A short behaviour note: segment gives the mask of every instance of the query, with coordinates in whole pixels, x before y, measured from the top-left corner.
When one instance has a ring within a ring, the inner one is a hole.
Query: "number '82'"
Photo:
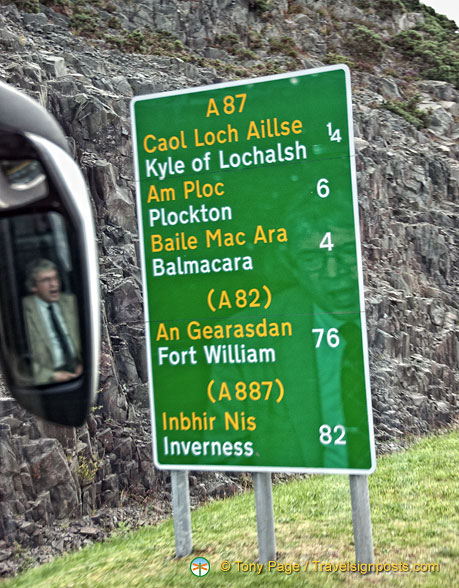
[[[319,429],[320,436],[319,438],[321,445],[346,445],[347,443],[345,438],[346,432],[346,428],[342,425],[337,425],[332,428],[329,424],[322,424]]]

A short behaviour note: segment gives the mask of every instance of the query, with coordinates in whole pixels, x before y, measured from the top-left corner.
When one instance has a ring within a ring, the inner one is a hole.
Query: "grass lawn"
[[[57,559],[52,562],[0,583],[1,588],[26,587],[34,588],[185,587],[197,585],[215,588],[222,586],[276,586],[284,584],[313,587],[351,586],[444,587],[452,588],[458,585],[459,571],[459,538],[458,509],[459,431],[425,438],[406,451],[380,458],[375,472],[369,481],[376,564],[406,564],[411,570],[375,573],[366,575],[349,571],[330,571],[333,565],[355,563],[350,503],[349,481],[347,476],[313,476],[275,485],[273,491],[278,565],[283,564],[284,570],[243,571],[242,567],[257,562],[257,542],[254,498],[251,492],[229,499],[209,504],[194,511],[192,517],[194,555],[178,560],[174,558],[174,541],[172,521],[123,535]],[[210,561],[211,571],[199,579],[190,573],[190,561],[199,555]],[[415,564],[438,564],[439,571],[414,571]],[[298,564],[302,570],[288,574],[288,564]],[[231,571],[223,572],[219,566],[224,561],[231,563]]]

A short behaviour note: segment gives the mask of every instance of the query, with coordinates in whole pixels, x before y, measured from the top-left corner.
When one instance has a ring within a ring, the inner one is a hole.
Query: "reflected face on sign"
[[[358,311],[358,294],[356,286],[357,272],[356,249],[353,231],[342,229],[334,229],[327,238],[326,233],[317,231],[310,227],[306,221],[299,221],[289,236],[289,260],[298,283],[314,304],[327,313],[336,312],[353,312]]]

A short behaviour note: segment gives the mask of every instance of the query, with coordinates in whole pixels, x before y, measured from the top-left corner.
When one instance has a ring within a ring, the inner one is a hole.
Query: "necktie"
[[[364,395],[364,377],[363,358],[360,327],[352,323],[347,323],[339,329],[340,336],[345,344],[343,354],[341,370],[341,393],[344,412],[348,453],[351,459],[363,452],[362,442],[365,437],[366,429],[366,415],[362,413],[362,395]],[[349,463],[351,468],[353,463]]]
[[[69,371],[73,372],[76,367],[76,362],[72,352],[66,335],[56,315],[53,305],[49,303],[48,308],[52,325],[55,332],[63,353],[65,360],[65,366]]]

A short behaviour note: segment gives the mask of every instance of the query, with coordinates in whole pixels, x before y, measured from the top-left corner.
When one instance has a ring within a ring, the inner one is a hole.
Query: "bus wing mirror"
[[[22,406],[44,419],[63,425],[78,426],[83,423],[97,392],[100,338],[99,288],[96,239],[91,204],[83,176],[69,153],[65,137],[54,119],[35,102],[0,82],[0,363],[9,391]]]

